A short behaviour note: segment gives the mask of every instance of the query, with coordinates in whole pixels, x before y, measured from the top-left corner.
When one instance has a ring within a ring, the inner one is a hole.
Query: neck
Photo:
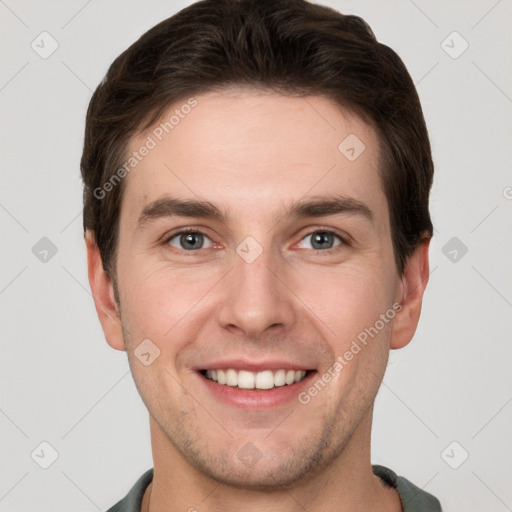
[[[402,512],[399,496],[395,489],[384,486],[380,479],[372,473],[370,457],[371,410],[343,450],[333,461],[289,485],[263,489],[233,487],[213,479],[194,468],[176,450],[165,434],[152,418],[150,423],[154,466],[154,480],[145,492],[141,512],[197,510],[204,512],[215,512],[243,508],[244,512],[255,512],[263,510],[272,510],[276,512],[302,512],[306,510],[311,512],[364,510],[368,512]]]

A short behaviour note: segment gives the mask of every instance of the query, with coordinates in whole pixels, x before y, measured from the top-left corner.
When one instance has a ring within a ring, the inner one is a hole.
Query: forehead
[[[221,205],[226,210],[243,210],[245,215],[259,215],[309,195],[316,196],[328,193],[341,194],[371,204],[376,213],[387,208],[379,174],[379,142],[375,131],[356,115],[342,109],[330,99],[321,96],[289,97],[274,93],[243,89],[227,89],[220,92],[211,92],[184,99],[171,106],[158,122],[143,134],[139,134],[130,141],[129,154],[138,153],[136,166],[128,173],[122,209],[125,213],[141,211],[147,203],[165,194],[185,198],[202,199]],[[140,157],[142,147],[151,148]]]

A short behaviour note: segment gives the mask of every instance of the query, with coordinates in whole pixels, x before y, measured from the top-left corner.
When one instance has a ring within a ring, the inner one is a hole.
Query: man
[[[403,63],[393,51],[377,42],[364,20],[299,0],[269,1],[207,0],[192,5],[154,27],[116,59],[93,96],[88,110],[81,167],[85,188],[84,222],[91,289],[107,342],[115,349],[126,350],[136,386],[149,412],[154,468],[146,472],[123,500],[109,511],[366,511],[440,511],[438,500],[385,467],[370,465],[370,444],[373,404],[386,367],[389,350],[404,347],[415,333],[428,276],[428,245],[433,232],[427,205],[433,170],[429,140],[417,94]]]

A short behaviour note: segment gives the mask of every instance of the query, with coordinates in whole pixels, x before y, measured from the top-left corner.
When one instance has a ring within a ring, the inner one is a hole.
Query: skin
[[[390,349],[402,348],[411,340],[419,319],[423,294],[428,280],[428,240],[421,244],[409,259],[402,277],[396,272],[387,204],[379,176],[379,143],[375,130],[325,97],[294,98],[250,89],[228,89],[195,96],[199,104],[126,176],[116,267],[120,305],[115,302],[112,280],[104,273],[93,233],[86,233],[90,284],[106,340],[116,350],[126,350],[135,382],[149,412],[155,475],[151,488],[150,510],[180,510],[223,511],[230,510],[317,511],[340,510],[401,511],[397,491],[384,487],[371,470],[370,444],[373,403],[384,374]],[[375,323],[396,302],[403,308],[307,406],[295,401],[267,410],[242,409],[219,401],[207,389],[193,368],[221,358],[298,361],[317,371],[320,378],[361,332]],[[225,220],[179,217],[155,218],[138,227],[139,216],[147,204],[168,194],[178,198],[213,202],[227,216]],[[373,213],[373,222],[359,214],[346,213],[304,218],[290,218],[285,215],[292,202],[332,195],[344,195],[365,204]],[[203,248],[187,251],[172,232],[183,227],[193,227],[206,235]],[[364,142],[366,150],[352,163],[337,148],[350,133]],[[133,353],[143,339],[150,339],[161,353],[148,367],[142,364]],[[264,249],[255,261],[247,264],[235,249],[249,235]],[[344,238],[330,237],[333,247],[314,251],[311,234],[327,229]],[[262,456],[256,464],[247,468],[236,455],[250,441]],[[147,134],[140,134],[130,142],[131,151],[141,147]],[[142,510],[149,506],[146,492]]]

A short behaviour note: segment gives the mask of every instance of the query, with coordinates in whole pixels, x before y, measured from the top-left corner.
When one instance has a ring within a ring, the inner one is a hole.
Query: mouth
[[[301,382],[309,376],[315,370],[288,369],[266,370],[255,372],[239,369],[230,368],[226,369],[204,369],[199,372],[205,379],[216,383],[222,386],[227,386],[243,390],[266,391],[281,387],[288,386]]]
[[[267,411],[297,403],[300,393],[310,385],[318,371],[313,369],[295,368],[290,365],[286,368],[275,362],[272,369],[264,364],[240,364],[241,368],[232,363],[223,363],[223,367],[219,368],[216,364],[207,369],[197,369],[195,373],[203,384],[205,392],[216,401],[251,413]]]

